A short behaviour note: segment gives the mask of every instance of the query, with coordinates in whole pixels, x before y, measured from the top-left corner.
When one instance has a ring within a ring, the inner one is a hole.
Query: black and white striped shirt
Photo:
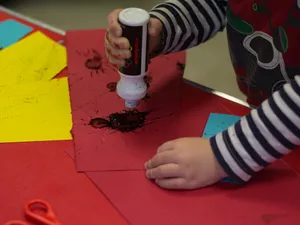
[[[211,145],[218,160],[228,175],[237,183],[243,184],[249,180],[253,174],[261,170],[269,164],[280,158],[294,149],[300,146],[300,75],[296,75],[292,82],[284,85],[279,91],[275,92],[265,101],[258,108],[253,110],[232,127],[210,139]],[[183,50],[193,47],[208,40],[218,33],[223,30],[226,25],[226,17],[227,1],[221,0],[171,0],[155,6],[151,12],[151,16],[162,21],[166,39],[166,44],[163,50],[162,54],[166,54]]]

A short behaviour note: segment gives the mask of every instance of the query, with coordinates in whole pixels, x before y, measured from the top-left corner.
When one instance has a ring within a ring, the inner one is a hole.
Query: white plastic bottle
[[[135,8],[127,8],[122,11],[119,15],[119,22],[122,28],[122,36],[129,40],[131,53],[131,58],[126,60],[126,65],[119,69],[120,76],[120,80],[117,85],[117,93],[121,98],[125,100],[125,106],[128,108],[135,108],[140,100],[146,96],[147,90],[147,86],[144,80],[144,76],[145,76],[148,70],[148,25],[150,18],[149,13],[143,9]]]

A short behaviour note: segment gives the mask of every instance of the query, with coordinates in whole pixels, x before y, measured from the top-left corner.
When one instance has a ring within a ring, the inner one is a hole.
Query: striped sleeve
[[[253,110],[233,126],[223,132],[218,134],[210,139],[211,145],[217,159],[224,170],[229,176],[234,183],[243,184],[250,180],[253,175],[269,164],[280,158],[296,148],[300,146],[300,75],[297,75],[292,83],[287,84],[280,90],[276,92],[258,108]]]
[[[165,39],[165,44],[161,53],[161,55],[188,49],[206,41],[211,38],[225,27],[226,21],[226,12],[227,0],[170,0],[154,7],[150,13],[151,17],[159,19],[163,25],[163,31]]]

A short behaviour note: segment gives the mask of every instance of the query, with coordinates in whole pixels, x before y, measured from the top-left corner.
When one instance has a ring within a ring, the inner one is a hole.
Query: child
[[[208,140],[197,137],[185,138],[170,141],[159,147],[156,155],[145,164],[147,178],[155,180],[160,187],[170,189],[194,189],[213,184],[226,177],[238,184],[244,184],[256,173],[271,163],[287,154],[294,149],[300,146],[300,20],[300,0],[171,0],[156,6],[150,13],[151,17],[149,28],[150,40],[149,51],[153,57],[160,54],[166,54],[188,49],[209,40],[226,26],[227,30],[230,53],[240,89],[247,97],[247,102],[259,108],[253,110],[233,126]],[[106,41],[106,50],[109,61],[119,67],[125,64],[123,60],[130,57],[128,40],[122,37],[122,31],[118,23],[118,15],[121,10],[116,10],[108,16],[108,29]]]

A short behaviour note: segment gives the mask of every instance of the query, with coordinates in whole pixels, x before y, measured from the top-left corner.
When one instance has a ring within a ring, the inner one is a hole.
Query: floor
[[[149,10],[156,4],[160,3],[160,0],[114,0],[110,1],[102,0],[84,0],[86,1],[77,0],[4,0],[5,6],[18,12],[42,21],[54,26],[66,30],[75,29],[106,28],[106,16],[113,10],[117,8],[124,8],[132,6],[139,7]],[[238,89],[236,84],[234,72],[232,68],[227,47],[226,32],[222,32],[206,43],[192,49],[188,50],[188,55],[187,68],[185,74],[186,78],[219,91],[223,92],[243,100],[245,99]]]

